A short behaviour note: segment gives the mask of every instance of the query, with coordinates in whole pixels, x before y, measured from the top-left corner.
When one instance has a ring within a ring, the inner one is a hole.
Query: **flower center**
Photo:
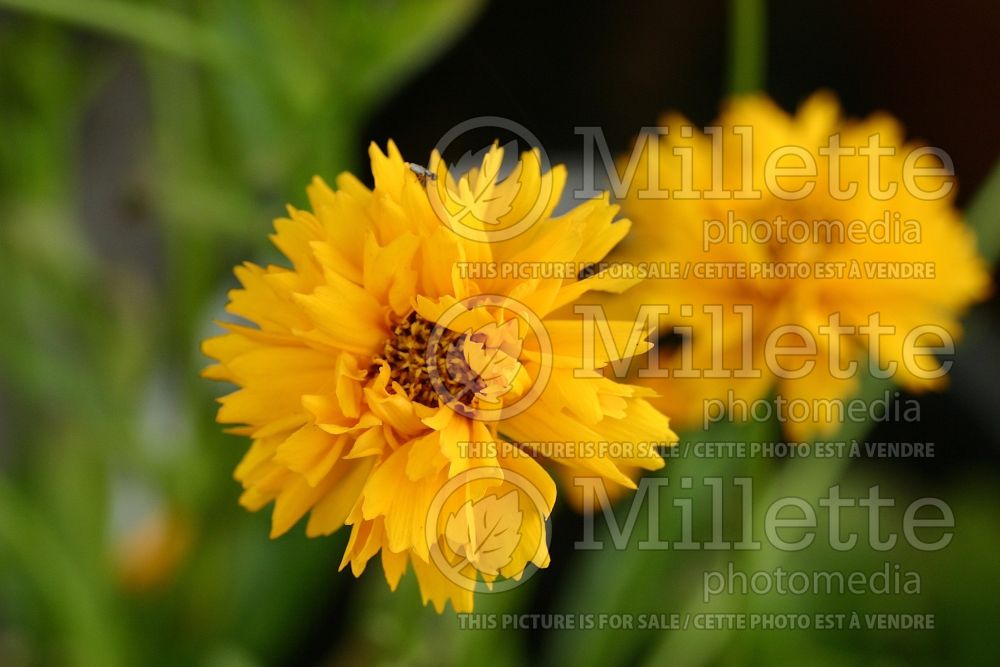
[[[381,356],[375,359],[376,364],[383,360],[389,367],[391,380],[399,384],[411,400],[430,407],[437,407],[439,398],[445,402],[456,401],[470,407],[477,395],[486,387],[486,383],[470,366],[466,358],[465,349],[469,336],[442,327],[440,336],[436,337],[434,349],[429,349],[435,324],[413,312],[393,328],[392,337],[386,341]]]

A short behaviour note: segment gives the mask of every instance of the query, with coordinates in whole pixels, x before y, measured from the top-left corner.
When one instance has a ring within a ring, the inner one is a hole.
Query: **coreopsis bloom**
[[[954,184],[945,155],[904,140],[903,129],[892,117],[880,113],[860,121],[845,120],[833,95],[818,92],[790,116],[760,94],[732,99],[711,128],[699,129],[678,114],[665,117],[662,132],[638,149],[634,175],[621,204],[635,226],[612,259],[654,276],[607,309],[617,316],[632,316],[639,304],[663,304],[670,312],[660,316],[660,358],[649,364],[640,383],[655,388],[679,425],[702,426],[729,409],[734,419],[754,418],[754,405],[766,397],[789,410],[780,416],[787,434],[798,440],[836,430],[864,372],[887,373],[911,391],[937,387],[946,379],[937,359],[919,352],[959,333],[958,317],[969,304],[985,295],[989,276],[975,249],[974,235],[954,206]],[[870,372],[872,354],[878,354],[877,366]],[[777,414],[769,407],[757,414]]]
[[[221,401],[218,420],[253,442],[235,474],[245,490],[239,502],[252,511],[274,502],[271,536],[279,537],[308,514],[307,535],[329,535],[345,524],[352,530],[342,563],[358,576],[377,553],[392,589],[411,564],[425,600],[441,612],[449,599],[455,611],[471,611],[475,586],[518,581],[528,568],[548,565],[545,524],[556,496],[556,485],[541,461],[570,481],[577,476],[596,476],[616,487],[635,488],[635,474],[664,465],[656,446],[674,441],[667,419],[645,400],[652,392],[579,369],[599,367],[621,355],[598,346],[595,359],[583,364],[583,318],[553,318],[591,290],[620,291],[634,282],[599,274],[525,277],[522,271],[498,271],[497,266],[590,265],[602,259],[630,228],[606,197],[589,201],[561,216],[552,215],[566,178],[561,166],[544,172],[538,151],[524,153],[510,176],[499,177],[504,152],[496,146],[485,153],[481,166],[457,179],[436,153],[427,169],[406,163],[391,142],[386,156],[374,144],[370,150],[374,190],[347,173],[338,177],[335,190],[318,178],[307,188],[311,211],[289,208],[289,217],[277,220],[272,239],[291,265],[261,267],[248,262],[235,270],[242,287],[231,292],[227,310],[250,324],[222,323],[228,333],[204,342],[204,353],[218,361],[205,375],[240,387]],[[631,321],[610,323],[623,341],[638,325]],[[608,441],[636,443],[635,447],[604,449],[590,445]]]

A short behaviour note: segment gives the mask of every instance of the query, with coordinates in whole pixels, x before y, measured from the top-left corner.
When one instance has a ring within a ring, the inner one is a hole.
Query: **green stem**
[[[730,0],[730,72],[729,90],[731,94],[742,94],[764,90],[765,84],[767,35],[766,14],[766,0]]]

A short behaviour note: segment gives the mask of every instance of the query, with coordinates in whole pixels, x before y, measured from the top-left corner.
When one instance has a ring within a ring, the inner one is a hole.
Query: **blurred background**
[[[936,442],[931,459],[745,461],[676,459],[661,474],[672,479],[751,473],[760,498],[795,495],[814,501],[840,482],[843,496],[863,496],[874,483],[899,503],[883,513],[886,524],[897,526],[908,502],[927,495],[944,499],[956,513],[955,539],[946,549],[929,554],[898,547],[889,556],[862,548],[841,555],[817,546],[797,555],[768,551],[749,555],[737,567],[879,571],[887,560],[921,576],[920,595],[840,596],[731,595],[702,603],[702,574],[735,558],[732,553],[639,551],[640,529],[626,551],[576,551],[583,522],[561,504],[553,520],[552,566],[515,591],[477,599],[477,611],[503,613],[843,612],[935,614],[934,631],[561,631],[461,630],[457,617],[423,608],[411,574],[392,595],[375,565],[359,581],[336,571],[347,535],[308,541],[302,529],[272,543],[267,512],[249,514],[240,509],[232,470],[247,444],[223,433],[213,420],[218,387],[200,378],[199,340],[212,333],[238,261],[275,259],[265,236],[286,202],[302,205],[307,179],[350,169],[367,178],[366,145],[393,138],[418,163],[453,124],[477,115],[502,115],[528,126],[556,159],[580,160],[578,125],[601,125],[613,151],[626,151],[637,131],[673,108],[706,125],[730,88],[732,7],[721,1],[586,3],[352,0],[285,2],[261,0],[0,0],[0,665],[203,665],[213,667],[358,664],[766,664],[795,659],[815,664],[996,664],[994,629],[1000,620],[1000,461],[998,299],[972,312],[947,393],[920,397],[921,422],[877,424],[865,440]],[[969,0],[806,3],[779,0],[766,9],[766,90],[788,109],[818,88],[833,89],[852,116],[888,109],[918,138],[950,152],[959,176],[960,199],[991,261],[1000,245],[1000,179],[992,169],[1000,154],[998,86],[1000,5]],[[684,440],[777,439],[773,425],[758,424],[683,435]],[[664,518],[660,536],[673,541],[679,528]],[[668,518],[669,489],[658,500]],[[865,427],[840,435],[863,438]]]

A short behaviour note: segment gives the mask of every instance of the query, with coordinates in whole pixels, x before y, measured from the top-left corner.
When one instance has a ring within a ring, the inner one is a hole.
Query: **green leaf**
[[[977,233],[979,248],[982,255],[991,263],[995,262],[1000,254],[1000,162],[994,166],[989,175],[966,210],[966,217],[967,221]]]
[[[236,65],[236,54],[230,45],[219,39],[218,35],[177,12],[153,5],[123,2],[116,0],[89,0],[82,2],[71,0],[0,0],[0,7],[61,21],[77,27],[93,30],[159,50],[182,58],[215,65]]]
[[[9,552],[22,569],[64,638],[59,647],[65,651],[69,664],[84,667],[99,665],[110,667],[126,664],[122,651],[120,619],[113,614],[109,602],[94,577],[74,560],[73,552],[51,528],[48,519],[39,512],[4,478],[0,476],[0,551]]]

